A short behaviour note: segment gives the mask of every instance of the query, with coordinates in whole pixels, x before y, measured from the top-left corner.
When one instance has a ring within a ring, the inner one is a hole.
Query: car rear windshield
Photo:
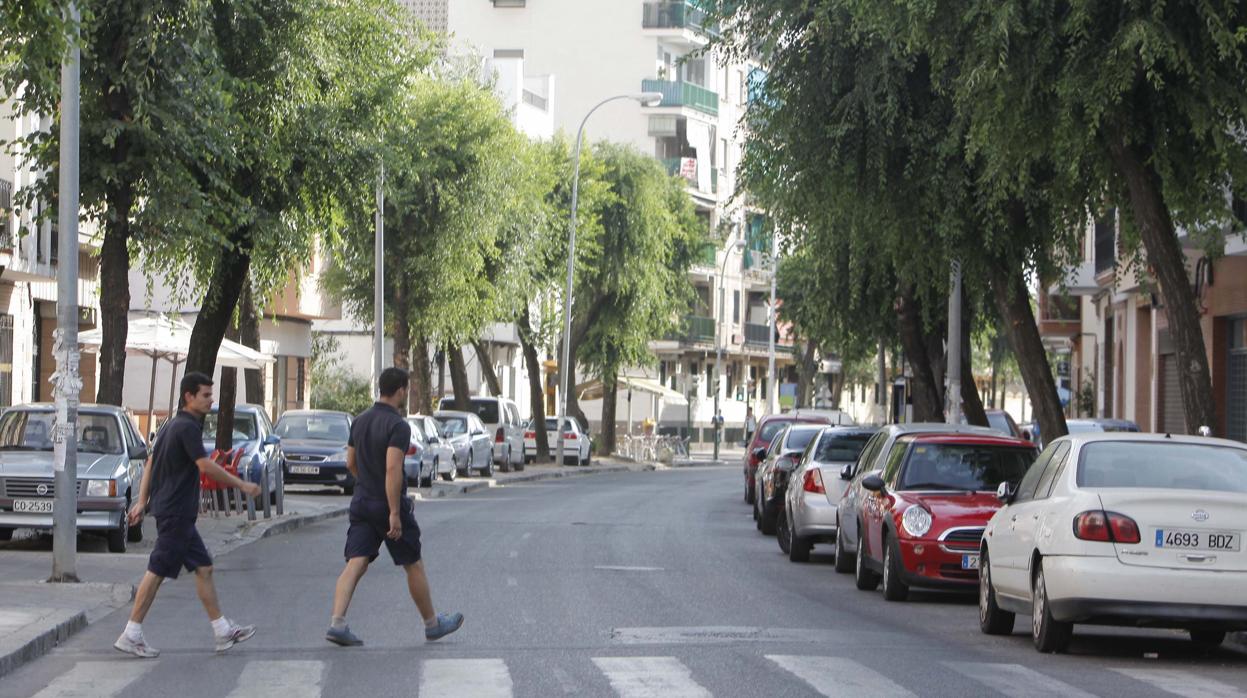
[[[1079,487],[1098,488],[1156,488],[1176,490],[1203,490],[1247,493],[1247,449],[1190,443],[1105,441],[1087,444],[1082,448],[1077,479]]]
[[[817,445],[813,460],[819,462],[855,462],[872,435],[868,433],[853,433],[851,434],[824,434]]]
[[[53,451],[52,437],[54,416],[52,411],[11,410],[0,417],[0,450]],[[123,452],[121,435],[115,417],[105,414],[79,413],[77,425],[78,437],[78,450],[82,452],[105,454],[119,454]]]
[[[232,441],[247,441],[256,440],[258,433],[258,429],[255,414],[236,412],[234,418]],[[218,413],[212,412],[205,417],[203,431],[204,440],[215,440],[217,436]]]
[[[791,428],[787,435],[784,446],[784,451],[804,450],[815,437],[820,433],[820,429],[816,428],[810,428],[802,429],[798,427]]]
[[[905,490],[941,489],[964,491],[993,491],[1003,482],[1018,483],[1035,457],[1035,450],[1028,448],[971,444],[919,443],[910,449],[898,489]]]
[[[482,399],[471,399],[467,411],[476,414],[484,424],[499,424],[503,421],[500,416],[499,404],[496,400]],[[441,409],[450,410],[456,409],[453,398],[444,398],[441,403]]]
[[[295,415],[287,414],[282,416],[275,427],[275,431],[282,439],[299,440],[314,440],[345,444],[349,437],[349,424],[346,416],[333,414],[311,415],[303,414]]]

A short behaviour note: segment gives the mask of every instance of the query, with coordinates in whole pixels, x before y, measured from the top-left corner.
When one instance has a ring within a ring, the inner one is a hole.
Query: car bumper
[[[291,471],[290,467],[298,467],[288,465],[284,475],[285,484],[315,484],[341,486],[354,485],[354,479],[347,469],[345,463],[320,463],[309,466],[318,468],[316,473],[296,473]]]
[[[79,511],[76,518],[77,527],[81,530],[110,530],[120,527],[124,513],[124,502],[121,508],[114,510],[97,510]],[[49,514],[38,514],[16,513],[9,510],[2,510],[0,514],[0,527],[9,528],[26,528],[42,530],[51,530],[53,526],[53,516]]]
[[[1111,557],[1052,556],[1043,558],[1045,584],[1054,618],[1073,622],[1162,627],[1185,627],[1215,625],[1229,629],[1247,629],[1247,605],[1243,604],[1243,589],[1247,588],[1247,571],[1190,570],[1126,565]]]
[[[791,513],[794,532],[797,536],[808,537],[835,536],[837,529],[837,507],[826,500],[826,494],[814,493],[807,493],[803,490],[794,494],[794,500]]]
[[[977,558],[979,553],[973,550],[957,551],[946,550],[938,540],[901,540],[899,542],[904,571],[902,578],[908,585],[936,588],[963,589],[978,586],[978,568],[968,569],[963,565],[967,555]]]

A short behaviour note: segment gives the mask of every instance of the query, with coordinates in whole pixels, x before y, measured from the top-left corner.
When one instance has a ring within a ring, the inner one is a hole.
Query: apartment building
[[[1112,213],[1088,227],[1084,239],[1081,261],[1061,284],[1040,299],[1040,330],[1054,355],[1059,378],[1064,371],[1072,392],[1069,416],[1116,418],[1134,421],[1147,432],[1186,433],[1185,415],[1178,386],[1179,371],[1165,308],[1150,276],[1120,258],[1120,214]],[[1225,255],[1208,259],[1186,234],[1179,234],[1187,259],[1189,278],[1198,299],[1201,322],[1219,420],[1213,430],[1234,439],[1247,441],[1247,239],[1243,238],[1247,211],[1238,205],[1239,220],[1225,235]]]

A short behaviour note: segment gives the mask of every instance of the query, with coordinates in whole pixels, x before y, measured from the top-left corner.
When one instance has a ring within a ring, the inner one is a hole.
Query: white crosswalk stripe
[[[592,660],[607,677],[612,687],[621,698],[708,698],[712,694],[693,679],[690,670],[674,657],[599,657]]]
[[[1094,698],[1094,694],[1089,693],[1059,680],[1017,664],[965,662],[944,662],[948,667],[1011,698],[1037,698],[1043,696],[1060,695],[1064,698]]]
[[[36,694],[34,698],[112,698],[122,693],[128,686],[155,667],[156,663],[150,660],[133,659],[128,661],[86,661],[75,664],[71,670],[55,678],[44,688]]]
[[[852,696],[908,697],[914,694],[881,674],[853,660],[837,657],[815,656],[767,655],[767,659],[800,678],[821,695],[829,697]]]
[[[261,698],[271,696],[283,696],[283,698],[318,698],[321,694],[321,686],[325,665],[323,661],[305,660],[282,660],[262,661],[254,660],[248,662],[239,676],[235,689],[229,694],[229,698]]]
[[[1200,675],[1194,672],[1172,669],[1146,668],[1114,668],[1113,670],[1135,680],[1149,684],[1156,688],[1176,695],[1193,698],[1241,698],[1247,694],[1235,687]]]
[[[424,661],[420,680],[419,697],[424,698],[436,698],[458,696],[472,696],[476,698],[507,698],[512,695],[512,680],[505,661],[501,659],[439,659]]]

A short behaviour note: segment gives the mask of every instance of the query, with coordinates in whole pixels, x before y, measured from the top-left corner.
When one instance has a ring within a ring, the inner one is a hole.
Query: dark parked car
[[[783,516],[789,474],[795,469],[808,445],[825,428],[820,424],[789,423],[776,434],[765,454],[758,452],[762,464],[757,468],[754,513],[758,529],[767,535],[774,535],[779,517]]]
[[[283,413],[273,430],[280,439],[285,463],[285,482],[293,484],[313,484],[340,487],[347,496],[353,494],[355,481],[346,466],[346,449],[350,432],[351,416],[344,412],[321,410],[293,410]]]
[[[762,461],[761,456],[769,448],[774,437],[783,428],[792,424],[805,424],[832,425],[841,419],[830,417],[826,414],[813,414],[799,417],[791,414],[765,415],[759,422],[751,438],[747,443],[743,459],[743,469],[745,484],[744,502],[755,506],[756,478],[756,471]]]

